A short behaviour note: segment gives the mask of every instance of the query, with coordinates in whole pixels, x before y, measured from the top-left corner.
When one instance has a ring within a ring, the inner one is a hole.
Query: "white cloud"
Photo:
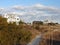
[[[0,10],[4,10],[4,8],[0,8]]]
[[[56,14],[60,14],[60,9],[50,6],[46,6],[41,4],[35,4],[37,5],[27,6],[13,6],[13,9],[17,10],[15,11],[21,10],[19,11],[27,12],[28,15],[28,13],[34,15],[36,14],[36,12],[40,11],[40,13],[43,12],[46,14],[50,13],[53,14],[51,13]],[[47,16],[49,16],[48,14]],[[41,15],[42,15],[42,14],[41,13]],[[45,16],[45,15],[44,14],[44,16]]]
[[[52,6],[46,6],[41,4],[36,4],[31,6],[19,6],[19,5],[12,6],[12,8],[5,9],[5,11],[2,12],[10,13],[11,12],[17,15],[19,15],[19,16],[23,16],[24,20],[30,20],[32,18],[33,19],[35,18],[35,19],[42,16],[54,16],[54,15],[60,15],[60,8],[52,7]],[[3,8],[1,8],[0,10],[3,10]],[[33,17],[33,18],[32,17]],[[37,19],[38,20],[38,19]]]
[[[23,6],[16,5],[12,7],[12,9],[19,10],[25,10],[25,7]]]

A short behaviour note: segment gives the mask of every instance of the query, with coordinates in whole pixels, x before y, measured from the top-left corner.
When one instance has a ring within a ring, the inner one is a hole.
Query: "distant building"
[[[19,25],[20,18],[16,15],[14,14],[10,14],[6,13],[6,14],[2,16],[5,18],[7,18],[7,22],[10,23],[16,22],[17,25]]]

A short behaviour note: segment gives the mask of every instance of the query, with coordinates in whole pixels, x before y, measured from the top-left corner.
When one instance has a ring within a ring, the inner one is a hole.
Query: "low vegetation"
[[[33,27],[38,30],[38,31],[42,33],[42,38],[40,42],[40,45],[60,45],[60,24],[51,22],[52,23],[45,23],[45,25],[42,21],[40,24],[40,21],[36,21],[38,22],[34,21],[33,23]]]
[[[28,25],[27,24],[21,21],[19,22],[19,25],[16,25],[15,21],[13,24],[12,23],[7,23],[7,19],[0,16],[0,45],[26,45],[27,43],[30,42],[36,35],[40,34],[40,31],[43,34],[42,40],[41,40],[40,45],[47,45],[47,42],[49,42],[49,40],[53,40],[48,38],[52,37],[53,34],[54,36],[53,36],[54,38],[53,39],[54,41],[60,41],[60,32],[59,31],[60,30],[60,25],[58,23],[47,23],[47,24],[45,24],[42,21],[39,22],[39,21],[34,21],[32,25]],[[57,34],[55,35],[55,34]],[[51,36],[49,37],[49,36]],[[48,41],[47,41],[48,40]],[[50,43],[49,44],[50,44]]]
[[[43,34],[42,39],[40,43],[40,45],[60,45],[60,25],[49,25],[47,29],[48,31],[44,33]]]
[[[0,45],[24,45],[28,43],[31,39],[32,34],[31,33],[29,30],[22,25],[24,23],[22,22],[21,21],[19,25],[16,25],[16,23],[11,24],[10,22],[8,25],[7,20],[7,19],[0,17]]]

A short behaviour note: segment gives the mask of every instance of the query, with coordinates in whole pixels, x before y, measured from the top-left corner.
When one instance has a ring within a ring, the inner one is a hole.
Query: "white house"
[[[10,23],[16,22],[17,25],[19,25],[20,18],[15,14],[13,14],[9,13],[11,14],[7,13],[2,17],[7,18],[7,22]]]

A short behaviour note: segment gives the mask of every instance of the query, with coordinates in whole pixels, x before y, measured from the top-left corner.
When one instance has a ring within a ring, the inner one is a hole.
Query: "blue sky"
[[[60,0],[0,0],[0,12],[1,14],[5,14],[8,13],[6,14],[10,13],[21,16],[20,18],[25,21],[27,22],[31,22],[35,20],[47,20],[48,19],[55,22],[59,22],[60,24],[60,19],[59,21],[60,17]],[[58,17],[58,18],[57,19],[57,17]]]
[[[9,7],[15,5],[31,5],[39,3],[44,5],[48,5],[58,7],[60,7],[60,0],[0,0],[0,7]]]

